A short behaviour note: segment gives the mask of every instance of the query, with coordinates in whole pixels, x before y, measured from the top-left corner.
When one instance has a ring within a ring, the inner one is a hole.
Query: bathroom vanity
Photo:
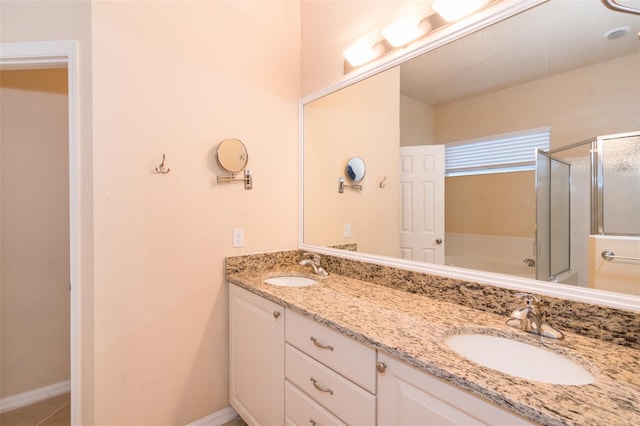
[[[360,279],[332,273],[327,277],[314,276],[299,267],[296,261],[303,254],[293,252],[283,257],[266,255],[245,256],[227,259],[227,279],[230,284],[230,403],[249,424],[368,424],[393,425],[423,423],[488,424],[640,424],[640,361],[638,350],[566,331],[564,340],[555,340],[529,334],[505,325],[507,317]],[[596,380],[591,384],[572,386],[535,382],[487,368],[460,355],[445,344],[446,337],[469,332],[506,337],[550,350],[565,357],[588,371]],[[268,277],[291,274],[313,278],[318,283],[303,287],[284,287],[264,283]]]

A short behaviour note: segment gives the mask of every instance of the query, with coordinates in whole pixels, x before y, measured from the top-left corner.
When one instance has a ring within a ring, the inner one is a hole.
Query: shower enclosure
[[[587,252],[589,235],[599,235],[640,237],[640,153],[640,132],[635,132],[598,137],[547,152],[538,149],[536,159],[536,279],[566,282],[568,277],[574,285],[589,286],[588,274],[590,258]]]
[[[536,279],[557,281],[560,275],[570,270],[570,167],[570,163],[561,160],[543,151],[538,149],[536,157],[536,238],[537,250]]]

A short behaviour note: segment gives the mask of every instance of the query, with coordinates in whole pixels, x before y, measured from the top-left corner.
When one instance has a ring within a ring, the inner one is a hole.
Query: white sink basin
[[[300,276],[276,276],[264,280],[265,283],[272,285],[287,287],[304,287],[316,284],[318,282],[313,279]]]
[[[529,380],[546,383],[564,385],[583,385],[595,382],[595,378],[585,369],[563,356],[542,348],[506,338],[483,334],[458,334],[445,339],[445,343],[456,352],[479,364],[502,372],[511,375]]]

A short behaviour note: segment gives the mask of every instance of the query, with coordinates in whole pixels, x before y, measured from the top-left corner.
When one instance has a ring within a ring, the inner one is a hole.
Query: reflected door
[[[440,264],[444,263],[445,246],[444,241],[444,145],[439,145],[400,147],[400,195],[401,199],[400,248],[400,256],[404,259]]]

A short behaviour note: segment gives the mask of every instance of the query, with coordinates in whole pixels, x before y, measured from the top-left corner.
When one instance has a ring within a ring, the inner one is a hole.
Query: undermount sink
[[[317,281],[313,279],[305,277],[299,276],[274,276],[276,277],[271,277],[264,280],[265,283],[272,285],[286,287],[304,287],[313,285],[317,283]]]
[[[548,350],[507,338],[484,334],[456,334],[445,339],[445,343],[456,352],[477,363],[513,376],[529,380],[551,384],[568,385],[584,385],[596,382],[594,376],[579,365],[561,355]]]

